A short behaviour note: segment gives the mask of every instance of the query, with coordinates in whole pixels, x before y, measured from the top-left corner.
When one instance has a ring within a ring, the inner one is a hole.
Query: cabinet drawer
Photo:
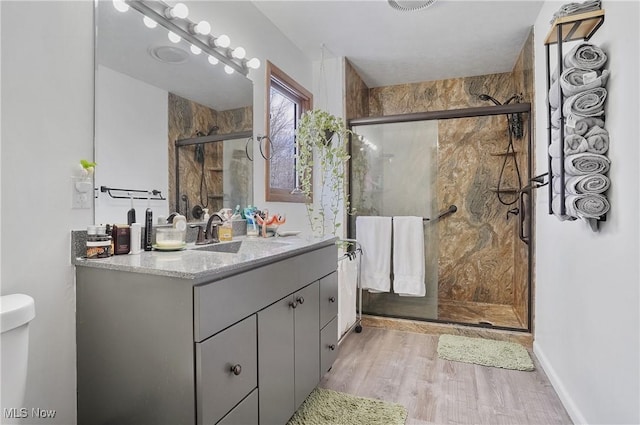
[[[337,249],[335,245],[326,247],[267,265],[217,281],[194,287],[194,341],[199,342],[240,320],[266,307],[309,284],[336,270],[337,264]]]
[[[200,343],[196,343],[196,378],[197,418],[198,424],[210,424],[218,421],[249,393],[257,387],[257,331],[256,316],[254,315]]]
[[[334,272],[325,277],[320,280],[320,327],[323,327],[338,314],[338,277],[337,272]]]
[[[256,388],[252,393],[223,418],[217,425],[247,425],[258,424],[258,391]]]
[[[320,376],[322,377],[332,366],[337,357],[338,352],[337,317],[335,317],[321,330],[320,341]]]

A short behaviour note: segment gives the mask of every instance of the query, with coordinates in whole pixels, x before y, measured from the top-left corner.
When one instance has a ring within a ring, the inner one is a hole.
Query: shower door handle
[[[519,237],[521,241],[528,245],[529,243],[529,234],[525,234],[525,224],[528,218],[527,213],[525,206],[525,202],[524,198],[525,194],[530,197],[530,190],[532,189],[529,187],[525,187],[520,191],[519,198]],[[529,197],[529,202],[531,201]]]

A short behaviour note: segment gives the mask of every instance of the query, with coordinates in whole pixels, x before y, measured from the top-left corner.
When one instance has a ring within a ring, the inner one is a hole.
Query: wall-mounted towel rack
[[[547,71],[546,75],[547,91],[549,95],[552,84],[552,77],[554,73],[551,68],[550,45],[557,45],[556,66],[557,80],[561,78],[564,66],[563,43],[581,40],[588,41],[603,24],[605,17],[605,11],[601,9],[593,11],[558,18],[553,22],[545,40],[545,55]],[[564,102],[563,91],[559,88],[558,93],[559,126],[558,130],[561,147],[559,151],[558,174],[554,176],[552,172],[552,158],[550,154],[547,155],[548,176],[548,214],[553,215],[554,184],[552,180],[559,179],[559,196],[561,200],[557,213],[561,216],[565,216],[567,209],[564,201],[566,194],[565,153],[562,146],[565,136],[565,129],[563,107]],[[552,111],[550,98],[547,102],[548,136],[548,142],[547,147],[551,146],[552,140]],[[587,218],[586,220],[593,231],[598,231],[600,222],[606,221],[606,213],[598,218]]]
[[[340,257],[338,258],[338,262],[346,260],[352,261],[358,259],[357,267],[356,288],[358,293],[357,297],[356,320],[344,334],[339,339],[340,343],[348,334],[354,330],[359,334],[362,330],[362,290],[360,282],[361,260],[361,256],[364,254],[362,248],[359,242],[355,239],[341,239],[337,243],[348,242],[352,248],[350,251],[346,252]]]
[[[159,200],[166,200],[161,191],[156,189],[148,190],[126,189],[115,188],[111,188],[106,186],[100,186],[100,192],[108,194],[111,198],[118,199],[126,199]],[[130,196],[129,193],[144,193],[149,196]],[[112,191],[117,192],[124,192],[124,195],[113,194]]]

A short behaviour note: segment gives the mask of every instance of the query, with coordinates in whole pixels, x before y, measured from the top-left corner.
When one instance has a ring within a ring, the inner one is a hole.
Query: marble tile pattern
[[[219,127],[217,133],[222,134],[243,131],[251,131],[253,119],[251,106],[225,111],[217,111],[171,93],[169,93],[169,134],[168,139],[169,161],[169,202],[170,210],[176,211],[175,186],[175,141],[196,136],[197,131],[207,134],[214,125]],[[196,160],[196,145],[180,147],[179,153],[180,175],[180,193],[188,195],[190,208],[197,204],[207,208],[212,212],[218,211],[223,207],[221,195],[223,194],[223,141],[203,144],[205,162],[202,164]],[[184,204],[181,200],[181,212],[184,212]]]
[[[506,218],[507,211],[519,204],[501,205],[496,194],[497,183],[505,157],[498,155],[506,150],[508,139],[506,116],[493,116],[440,121],[438,134],[437,173],[437,203],[440,210],[452,204],[458,205],[458,212],[438,224],[439,299],[511,306],[520,323],[526,323],[528,294],[527,285],[527,246],[518,239],[519,217]],[[516,93],[522,93],[526,103],[533,100],[533,41],[531,33],[512,72],[374,88],[368,90],[370,116],[379,116],[429,111],[446,110],[493,105],[478,98],[480,94],[486,93],[502,102]],[[523,185],[527,185],[527,132],[522,139],[513,140]],[[518,187],[513,155],[505,163],[501,188]],[[357,110],[358,99],[355,90],[347,89],[347,113]],[[347,86],[359,84],[352,68],[347,67]],[[502,193],[501,198],[508,203],[517,201],[517,193]],[[529,116],[523,115],[525,131]],[[507,325],[487,318],[496,325]]]
[[[345,59],[345,85],[346,89],[345,94],[345,102],[346,118],[347,120],[369,116],[369,89],[348,59]]]
[[[513,70],[513,75],[516,93],[522,93],[525,102],[533,103],[535,96],[534,86],[533,41],[533,30],[531,30]],[[528,251],[528,246],[517,242],[514,253],[515,263],[515,267],[514,272],[516,281],[526,282],[528,278],[528,269],[527,265]],[[528,297],[528,293],[526,285],[516,285],[514,288],[514,311],[522,323],[526,323],[529,312]],[[526,141],[529,136],[528,126],[530,120],[535,120],[535,116],[532,107],[532,116],[523,115],[524,121],[523,120],[524,135],[523,140]],[[520,164],[524,174],[527,173],[528,166],[523,156],[523,160]],[[525,198],[526,203],[532,202],[538,194],[534,190],[531,199]],[[534,233],[535,222],[530,230]],[[536,155],[532,155],[533,161]],[[522,146],[523,150],[527,146]],[[534,283],[532,282],[532,292]]]

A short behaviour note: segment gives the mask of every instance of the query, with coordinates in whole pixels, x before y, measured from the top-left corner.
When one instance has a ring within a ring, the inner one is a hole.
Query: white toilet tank
[[[0,345],[1,355],[0,359],[1,385],[1,413],[6,408],[22,408],[26,384],[29,337],[29,323],[35,316],[35,307],[33,298],[23,294],[12,294],[0,296],[0,320],[1,336]]]

